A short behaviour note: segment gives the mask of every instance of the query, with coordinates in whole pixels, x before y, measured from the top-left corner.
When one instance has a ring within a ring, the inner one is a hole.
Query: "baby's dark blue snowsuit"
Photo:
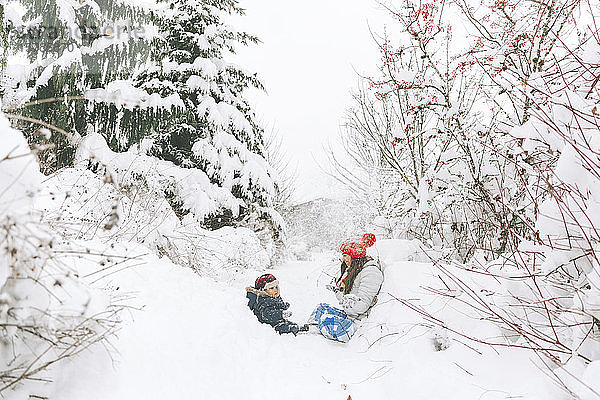
[[[248,287],[247,289],[248,306],[253,312],[261,323],[271,324],[279,334],[288,333],[293,333],[295,336],[298,332],[299,328],[297,324],[285,319],[283,316],[283,311],[288,309],[290,304],[282,300],[281,297],[270,297],[266,292],[258,290],[252,287]]]

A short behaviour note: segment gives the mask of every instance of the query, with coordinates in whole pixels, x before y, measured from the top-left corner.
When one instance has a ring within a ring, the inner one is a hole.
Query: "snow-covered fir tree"
[[[106,0],[95,0],[80,2],[61,0],[24,0],[20,3],[11,2],[7,5],[4,17],[9,32],[10,56],[19,55],[20,63],[12,62],[3,77],[2,87],[3,109],[15,115],[12,119],[20,119],[22,128],[30,143],[42,143],[50,141],[55,148],[43,156],[42,168],[47,173],[72,162],[75,145],[73,138],[84,135],[92,129],[106,131],[108,140],[113,143],[117,141],[115,125],[119,118],[119,110],[110,102],[89,102],[90,89],[109,87],[111,82],[118,82],[131,76],[134,69],[148,59],[153,31],[149,22],[149,13],[132,1]],[[51,138],[38,136],[40,126],[44,123],[54,127]]]
[[[205,172],[213,183],[227,190],[236,198],[241,200],[241,207],[225,208],[207,221],[208,225],[214,228],[245,218],[256,218],[272,222],[277,220],[272,207],[272,200],[276,190],[270,167],[265,159],[264,132],[243,94],[247,87],[263,88],[257,76],[225,60],[226,55],[235,52],[235,46],[256,43],[259,39],[246,33],[237,31],[223,22],[223,15],[243,13],[235,1],[211,0],[166,0],[161,2],[154,16],[162,37],[155,42],[153,58],[155,65],[137,77],[137,85],[151,95],[165,99],[161,107],[138,109],[125,113],[130,117],[122,124],[121,131],[127,138],[138,139],[149,136],[154,139],[152,154],[186,168],[198,168]]]

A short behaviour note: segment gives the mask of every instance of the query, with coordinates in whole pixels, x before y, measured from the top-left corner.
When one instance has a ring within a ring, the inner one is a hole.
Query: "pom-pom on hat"
[[[278,286],[279,283],[277,279],[271,274],[265,274],[258,277],[255,281],[255,288],[259,290],[263,290],[272,288],[273,287]]]
[[[342,253],[350,255],[352,257],[364,257],[366,254],[366,248],[372,246],[376,242],[376,238],[374,234],[370,233],[365,233],[362,237],[356,238],[350,238],[345,240],[340,246],[340,250]]]

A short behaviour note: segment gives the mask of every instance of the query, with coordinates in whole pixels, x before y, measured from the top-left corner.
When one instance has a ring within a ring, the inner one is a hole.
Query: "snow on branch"
[[[170,109],[174,107],[184,108],[183,102],[177,93],[172,93],[166,97],[162,97],[157,93],[149,94],[144,90],[136,87],[131,81],[119,80],[110,82],[103,88],[90,89],[85,92],[85,98],[91,101],[108,103],[131,110],[135,108],[145,109],[148,108],[159,108]]]

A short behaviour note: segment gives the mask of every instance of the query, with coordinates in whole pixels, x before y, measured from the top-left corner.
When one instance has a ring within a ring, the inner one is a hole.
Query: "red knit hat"
[[[340,250],[342,253],[350,255],[352,257],[364,257],[366,254],[366,248],[372,246],[376,242],[376,238],[374,234],[370,233],[365,233],[362,237],[356,238],[350,238],[341,243]]]

